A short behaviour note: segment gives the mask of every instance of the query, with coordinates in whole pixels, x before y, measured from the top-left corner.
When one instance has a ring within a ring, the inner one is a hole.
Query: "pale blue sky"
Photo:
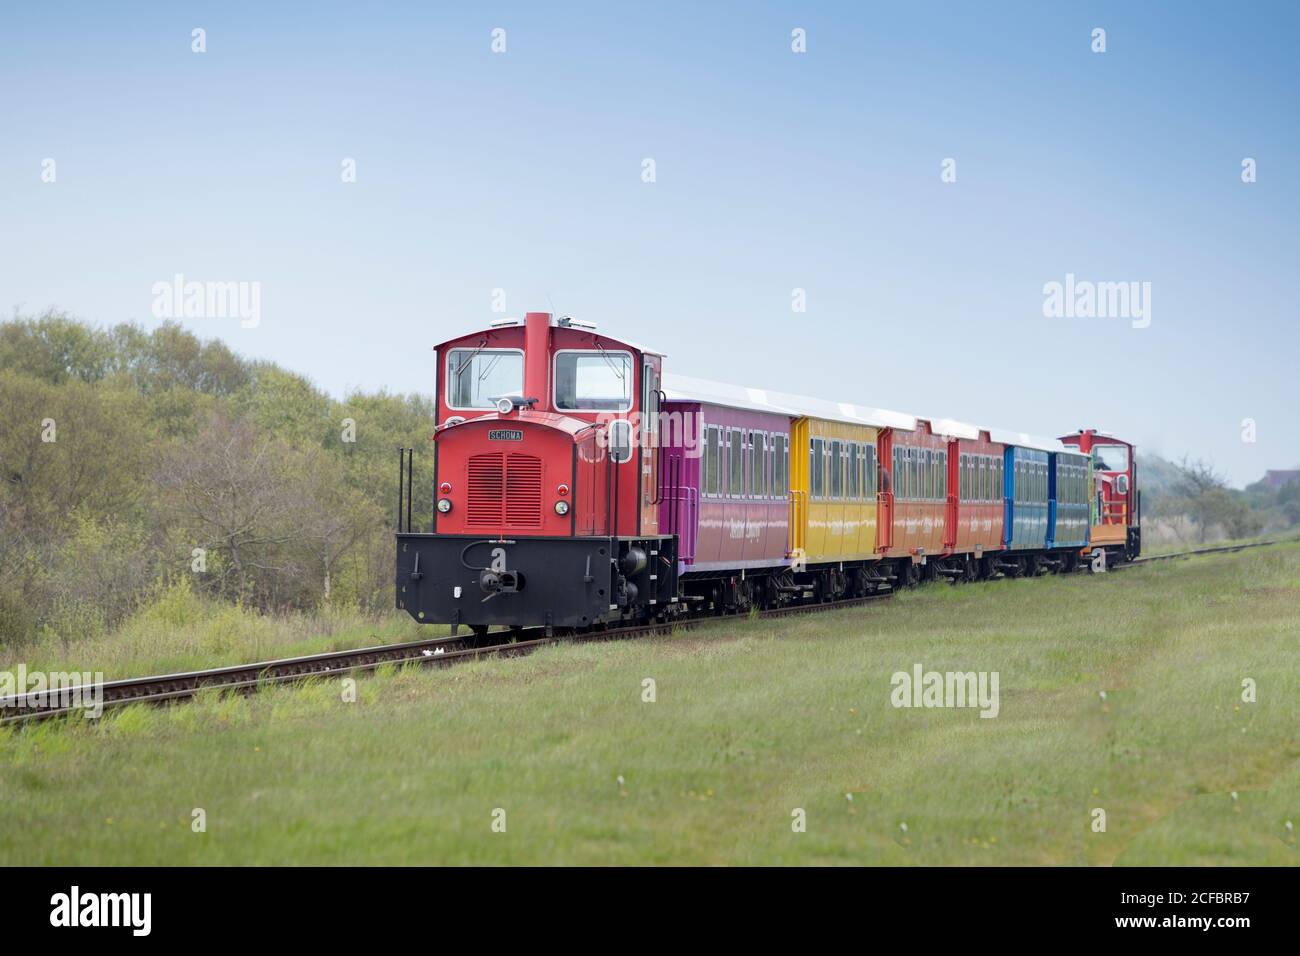
[[[1296,413],[1298,198],[1296,4],[539,3],[508,4],[46,4],[3,7],[0,32],[0,309],[60,307],[100,325],[132,319],[151,327],[152,284],[172,278],[261,281],[261,325],[246,330],[234,319],[189,319],[187,327],[303,373],[337,395],[352,387],[428,390],[432,344],[491,320],[491,290],[504,288],[508,315],[554,308],[668,352],[672,371],[1049,434],[1097,424],[1168,456],[1205,456],[1241,484],[1270,468],[1300,466],[1300,425]],[[1121,319],[1045,319],[1042,286],[1069,273],[1096,281],[1150,281],[1153,322],[1142,330]],[[1241,183],[1242,157],[1258,160],[1258,183]],[[790,52],[792,28],[807,29],[808,53]],[[192,28],[207,29],[207,53],[190,52]],[[791,313],[793,288],[807,289],[808,313]],[[341,160],[357,159],[357,183],[340,182]],[[1241,442],[1241,420],[1258,421],[1258,443]],[[1107,52],[1090,51],[1092,28],[1107,29]],[[494,27],[506,29],[507,53],[490,52]],[[940,163],[956,159],[957,183],[940,182]],[[57,161],[57,182],[40,182],[42,159]],[[657,182],[640,181],[644,157],[657,161]]]

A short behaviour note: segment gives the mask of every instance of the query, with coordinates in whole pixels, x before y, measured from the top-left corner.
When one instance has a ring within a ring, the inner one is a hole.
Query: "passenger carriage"
[[[948,437],[947,460],[947,510],[945,521],[944,561],[940,570],[945,575],[967,580],[994,572],[993,562],[1003,546],[1004,501],[1002,487],[1003,445],[993,442],[987,429],[949,420],[935,420],[932,428]]]

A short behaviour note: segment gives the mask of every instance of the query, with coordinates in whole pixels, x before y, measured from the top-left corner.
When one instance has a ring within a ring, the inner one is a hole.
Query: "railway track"
[[[1234,553],[1249,549],[1285,543],[1299,539],[1290,538],[1215,547],[1204,548],[1136,558],[1134,561],[1112,567],[1111,570],[1135,567],[1151,563],[1211,554],[1228,553]]]
[[[84,708],[81,704],[73,706],[68,701],[99,700],[105,710],[139,703],[167,704],[190,699],[202,691],[250,693],[264,687],[322,677],[334,677],[369,672],[387,664],[445,666],[483,658],[524,656],[542,647],[564,642],[613,641],[666,633],[740,619],[740,614],[695,617],[673,622],[606,629],[565,636],[545,637],[543,628],[525,629],[511,633],[509,642],[482,647],[468,647],[460,637],[448,637],[201,670],[105,682],[91,695],[83,687],[0,698],[0,724],[31,722],[70,715]],[[757,618],[776,618],[854,607],[889,598],[893,592],[887,591],[867,596],[823,603],[802,604],[758,612]],[[1265,541],[1144,557],[1111,569],[1126,569],[1154,562],[1220,553],[1232,553],[1283,542]]]
[[[96,688],[76,687],[0,698],[0,724],[26,723],[70,715],[85,709],[84,701],[97,699],[105,710],[138,703],[167,704],[191,699],[200,692],[251,693],[268,686],[322,677],[337,677],[373,671],[386,664],[403,665],[447,666],[481,658],[525,656],[540,648],[564,642],[613,641],[666,633],[740,619],[736,615],[706,616],[671,622],[592,631],[581,634],[545,637],[543,627],[513,631],[507,642],[483,647],[467,647],[460,637],[447,637],[193,671],[105,682]],[[867,597],[763,611],[758,617],[775,617],[858,606],[891,596],[888,592]]]

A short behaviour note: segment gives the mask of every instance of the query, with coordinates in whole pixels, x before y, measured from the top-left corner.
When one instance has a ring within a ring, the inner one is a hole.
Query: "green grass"
[[[153,675],[423,639],[447,633],[447,628],[421,627],[405,613],[367,614],[345,607],[295,614],[263,615],[241,607],[199,598],[182,580],[112,633],[71,640],[49,633],[32,643],[0,647],[0,671],[14,669],[20,661],[31,671],[101,671],[107,680]]]
[[[166,710],[132,707],[91,724],[38,725],[0,735],[0,862],[7,864],[401,863],[652,864],[1295,864],[1298,850],[1285,822],[1300,823],[1300,548],[1291,544],[1107,574],[926,588],[865,608],[775,620],[740,620],[660,639],[558,647],[521,659],[483,662],[442,670],[392,670],[358,681],[356,703],[343,702],[337,681],[271,690],[248,699],[211,697]],[[933,670],[998,670],[1001,715],[982,720],[974,710],[892,708],[890,676],[918,662]],[[1107,813],[1107,833],[1090,832],[1093,808]],[[1241,702],[1242,679],[1257,682],[1258,702]],[[791,832],[793,809],[807,811],[807,833]],[[192,809],[206,811],[207,832],[191,832]],[[491,831],[493,809],[506,810],[507,832]],[[641,701],[645,678],[656,680],[657,701]]]

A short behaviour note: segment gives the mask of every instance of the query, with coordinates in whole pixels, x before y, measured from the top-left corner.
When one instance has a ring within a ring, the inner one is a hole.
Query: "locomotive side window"
[[[658,440],[660,432],[659,377],[655,367],[647,360],[643,366],[643,387],[642,416],[644,433],[651,439],[651,447],[658,447]]]
[[[1121,445],[1094,445],[1093,450],[1093,460],[1095,468],[1105,471],[1127,471],[1129,464],[1128,447]]]
[[[447,391],[446,400],[449,406],[459,409],[491,409],[498,398],[521,396],[524,381],[522,352],[516,350],[464,348],[450,350],[447,360]]]
[[[554,362],[554,404],[557,409],[588,411],[600,410],[625,411],[631,409],[633,392],[632,357],[627,352],[610,352],[602,349],[598,351],[557,351]]]

